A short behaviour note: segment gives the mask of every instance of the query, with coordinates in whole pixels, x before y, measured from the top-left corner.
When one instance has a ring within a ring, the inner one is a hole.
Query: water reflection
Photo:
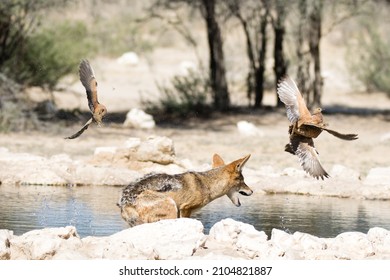
[[[64,188],[66,187],[24,186],[0,186],[0,228],[12,229],[17,236],[30,230],[48,227],[58,227],[72,225],[76,227],[78,232],[82,237],[90,235],[99,236],[103,236],[112,234],[128,227],[121,219],[119,213],[119,209],[116,205],[120,192],[120,188],[110,187],[99,187],[95,186]]]
[[[204,210],[196,215],[200,220],[214,220],[211,225],[218,220],[232,216],[237,220],[254,225],[257,230],[265,231],[269,237],[273,228],[277,228],[285,231],[289,233],[293,233],[297,231],[309,233],[321,237],[334,237],[339,234],[346,231],[358,231],[366,233],[370,228],[376,226],[390,229],[390,203],[383,201],[373,201],[312,196],[282,195],[255,195],[242,201],[242,205],[239,209],[234,206],[227,200],[220,200],[219,205],[215,204],[209,204]]]
[[[265,231],[269,237],[273,227],[291,233],[297,231],[309,233],[321,237],[333,237],[345,231],[358,231],[366,233],[369,228],[377,226],[390,229],[390,204],[386,201],[375,201],[287,195],[263,195],[255,194],[250,197],[242,197],[242,207],[235,207],[226,196],[211,203],[193,215],[203,223],[207,234],[212,225],[224,218],[230,218],[254,225],[256,229]],[[121,189],[117,187],[105,187],[95,186],[66,188],[62,187],[28,186],[13,186],[1,185],[0,190],[0,228],[13,230],[15,235],[19,235],[34,229],[71,225],[75,226],[81,237],[92,235],[97,236],[106,236],[127,228],[126,223],[120,218],[119,209],[116,205]]]

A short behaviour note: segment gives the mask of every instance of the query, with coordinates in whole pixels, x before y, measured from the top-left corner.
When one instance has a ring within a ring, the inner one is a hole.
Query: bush
[[[169,115],[174,117],[199,116],[209,115],[211,106],[209,101],[211,92],[208,80],[198,73],[191,71],[186,76],[178,75],[173,77],[171,81],[172,87],[157,85],[161,96],[157,101],[145,101],[143,102],[147,112],[156,115],[160,114]]]
[[[99,48],[99,53],[104,53],[104,54],[116,57],[126,52],[132,51],[138,53],[145,53],[149,52],[153,49],[153,45],[157,43],[150,38],[154,30],[143,30],[141,25],[136,22],[136,19],[132,18],[131,15],[121,13],[112,18],[94,22],[94,27],[90,32]]]
[[[12,59],[7,62],[6,69],[6,74],[17,82],[26,86],[37,86],[46,87],[53,89],[61,78],[68,73],[75,72],[81,58],[86,56],[89,57],[95,52],[93,42],[88,39],[88,31],[85,25],[80,22],[73,23],[65,22],[57,25],[42,29],[26,38],[24,45],[20,48],[18,52]]]
[[[375,24],[371,22],[365,22],[357,42],[358,47],[349,51],[347,59],[350,72],[354,76],[361,82],[362,82],[368,92],[376,90],[384,92],[390,95],[390,50],[389,46],[390,42],[390,37],[385,34],[383,35]]]
[[[0,132],[19,131],[29,129],[34,129],[38,127],[38,121],[37,117],[32,110],[29,103],[27,102],[20,86],[13,81],[7,78],[7,77],[0,73]]]

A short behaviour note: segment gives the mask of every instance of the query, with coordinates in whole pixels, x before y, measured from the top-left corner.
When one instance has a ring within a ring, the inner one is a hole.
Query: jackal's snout
[[[241,186],[238,191],[238,193],[245,196],[249,196],[253,194],[253,190],[243,182]]]
[[[239,194],[246,196],[249,196],[253,194],[253,190],[252,190],[248,187],[243,190],[241,190],[240,189]]]

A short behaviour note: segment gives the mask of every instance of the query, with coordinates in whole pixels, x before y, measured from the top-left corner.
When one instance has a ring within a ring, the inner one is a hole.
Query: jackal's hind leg
[[[191,210],[187,209],[184,209],[180,210],[180,217],[185,218],[189,218],[191,214]]]
[[[178,218],[178,210],[176,204],[173,199],[162,193],[151,191],[146,191],[140,195],[137,199],[136,206],[137,213],[139,214],[139,219],[145,223],[149,223],[154,222],[165,219],[174,219]]]
[[[130,227],[132,227],[138,224],[139,224],[139,215],[136,210],[132,205],[125,205],[121,207],[121,215],[124,220],[128,223]]]

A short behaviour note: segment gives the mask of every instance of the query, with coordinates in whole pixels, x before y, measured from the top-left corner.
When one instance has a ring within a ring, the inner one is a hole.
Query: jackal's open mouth
[[[238,197],[238,193],[236,192],[231,192],[233,193],[228,193],[227,195],[230,199],[234,205],[238,207],[242,205],[241,204],[240,201]]]

